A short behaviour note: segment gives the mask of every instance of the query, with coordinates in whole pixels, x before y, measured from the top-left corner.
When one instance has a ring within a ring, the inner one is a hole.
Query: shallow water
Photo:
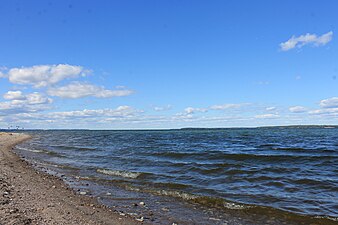
[[[114,187],[128,192],[132,191],[135,195],[162,196],[204,207],[221,217],[221,210],[239,211],[262,215],[270,213],[285,218],[301,215],[300,219],[309,218],[317,218],[315,222],[338,221],[338,129],[310,128],[256,128],[254,129],[209,129],[146,131],[90,131],[78,130],[56,131],[29,131],[34,135],[33,139],[17,147],[17,151],[29,160],[56,168],[64,172],[90,182],[89,188],[98,195]],[[109,198],[103,198],[104,202],[109,205]]]

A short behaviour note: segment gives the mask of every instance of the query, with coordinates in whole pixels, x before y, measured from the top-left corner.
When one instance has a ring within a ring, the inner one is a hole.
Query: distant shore
[[[11,150],[15,145],[30,138],[28,135],[16,133],[8,133],[0,132],[0,225],[19,224],[77,224],[137,224],[142,224],[133,218],[119,215],[118,213],[100,204],[94,199],[87,196],[78,195],[61,180],[57,177],[36,171],[25,161],[21,159],[14,153]]]

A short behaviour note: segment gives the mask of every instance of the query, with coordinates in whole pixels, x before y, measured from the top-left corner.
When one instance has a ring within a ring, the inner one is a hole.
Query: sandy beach
[[[28,135],[15,133],[0,133],[0,225],[29,224],[119,224],[142,224],[135,220],[138,218],[130,218],[126,216],[122,216],[113,210],[101,205],[94,199],[87,196],[82,196],[77,194],[71,189],[60,179],[51,175],[39,172],[35,170],[25,161],[21,159],[11,151],[12,147],[21,142],[31,138]]]

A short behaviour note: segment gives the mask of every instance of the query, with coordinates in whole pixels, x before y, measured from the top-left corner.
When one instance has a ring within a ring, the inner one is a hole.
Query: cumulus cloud
[[[300,106],[293,106],[289,108],[289,111],[293,113],[302,113],[307,111],[308,110],[304,107]]]
[[[30,112],[35,112],[47,109],[49,104],[52,103],[52,99],[40,93],[36,92],[24,95],[21,91],[10,91],[5,94],[4,93],[4,98],[11,101],[0,102],[0,112],[13,113],[13,114],[17,113]]]
[[[64,98],[80,98],[90,96],[92,96],[100,98],[107,98],[125,96],[131,95],[134,91],[125,89],[109,90],[103,87],[90,84],[86,83],[74,82],[70,84],[65,86],[59,87],[49,88],[47,92],[49,95]]]
[[[3,98],[7,100],[22,100],[26,98],[22,93],[21,91],[9,91],[3,95]]]
[[[331,97],[333,98],[325,99],[320,101],[320,106],[324,108],[338,108],[338,97]]]
[[[57,65],[37,65],[30,67],[13,68],[9,69],[6,74],[2,73],[2,77],[7,77],[10,82],[15,84],[26,85],[31,85],[37,88],[45,87],[51,85],[55,84],[65,79],[70,78],[74,78],[80,76],[80,75],[84,76],[89,72],[83,68],[84,67],[65,64],[59,64]]]
[[[255,118],[258,119],[272,119],[281,117],[277,114],[259,114],[261,115],[256,115]]]
[[[288,40],[287,41],[280,44],[280,47],[282,51],[287,51],[297,47],[298,48],[300,48],[306,45],[308,45],[310,44],[314,46],[323,46],[330,42],[332,40],[333,36],[333,32],[331,31],[329,32],[324,34],[320,36],[315,35],[317,34],[312,34],[306,33],[308,34],[297,36],[299,37],[293,36]]]

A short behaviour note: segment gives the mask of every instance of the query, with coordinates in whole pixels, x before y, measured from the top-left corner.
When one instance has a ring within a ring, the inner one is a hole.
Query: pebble
[[[111,196],[112,194],[109,192],[106,193],[107,196]]]
[[[143,222],[144,220],[144,218],[142,217],[138,219],[135,219],[140,222]]]
[[[86,195],[88,193],[86,192],[82,191],[81,190],[80,195]]]
[[[10,212],[11,214],[19,211],[17,210],[19,209],[14,208],[16,209],[11,209]]]

